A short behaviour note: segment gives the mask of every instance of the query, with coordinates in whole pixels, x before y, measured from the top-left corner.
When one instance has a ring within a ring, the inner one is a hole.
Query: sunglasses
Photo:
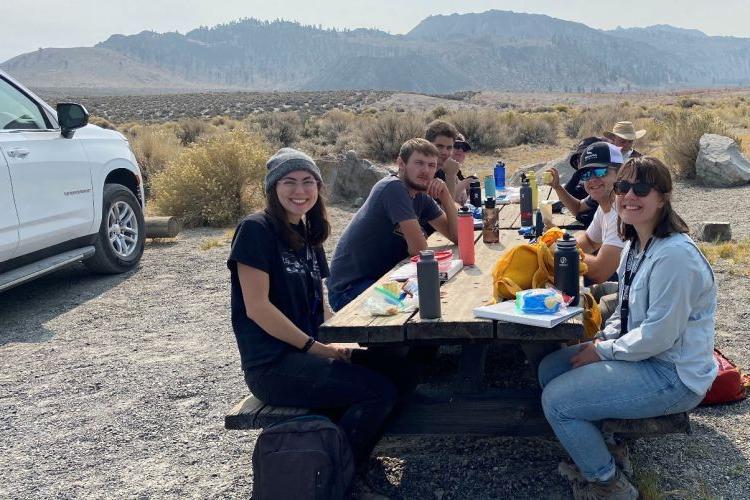
[[[655,186],[645,182],[640,182],[632,183],[628,181],[621,180],[614,183],[614,190],[617,195],[624,195],[628,193],[632,189],[635,195],[639,197],[644,197],[648,195]]]
[[[601,178],[605,177],[608,173],[608,167],[602,167],[600,168],[596,168],[584,171],[580,176],[580,180],[584,181],[588,181],[593,177]]]

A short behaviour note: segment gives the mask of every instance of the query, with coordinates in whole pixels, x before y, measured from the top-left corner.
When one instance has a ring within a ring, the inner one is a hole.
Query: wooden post
[[[177,236],[181,229],[181,226],[177,217],[171,216],[160,216],[156,217],[145,217],[146,229],[146,238],[172,238]]]

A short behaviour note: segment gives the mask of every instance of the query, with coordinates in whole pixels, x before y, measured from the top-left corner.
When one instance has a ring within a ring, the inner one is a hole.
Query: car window
[[[47,126],[41,110],[37,104],[4,79],[0,78],[0,130],[32,129],[46,129]]]

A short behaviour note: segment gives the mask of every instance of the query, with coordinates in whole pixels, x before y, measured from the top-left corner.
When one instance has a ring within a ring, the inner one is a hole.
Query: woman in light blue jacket
[[[671,207],[672,180],[668,169],[657,158],[645,157],[630,160],[620,169],[615,186],[618,229],[625,243],[618,272],[620,289],[617,309],[593,342],[565,348],[549,355],[541,363],[539,373],[545,416],[575,464],[561,464],[560,470],[573,480],[574,497],[579,498],[637,498],[638,492],[618,467],[597,424],[604,419],[638,419],[688,411],[699,404],[710,387],[718,370],[713,358],[716,299],[716,284],[710,266],[687,233],[689,228]]]

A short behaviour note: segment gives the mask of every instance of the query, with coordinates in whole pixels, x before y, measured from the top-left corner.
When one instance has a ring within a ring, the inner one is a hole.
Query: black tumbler
[[[579,272],[579,252],[576,246],[577,242],[569,233],[565,233],[562,239],[557,241],[557,248],[554,258],[554,278],[555,287],[564,294],[573,298],[569,305],[576,306],[579,304],[580,285]]]

